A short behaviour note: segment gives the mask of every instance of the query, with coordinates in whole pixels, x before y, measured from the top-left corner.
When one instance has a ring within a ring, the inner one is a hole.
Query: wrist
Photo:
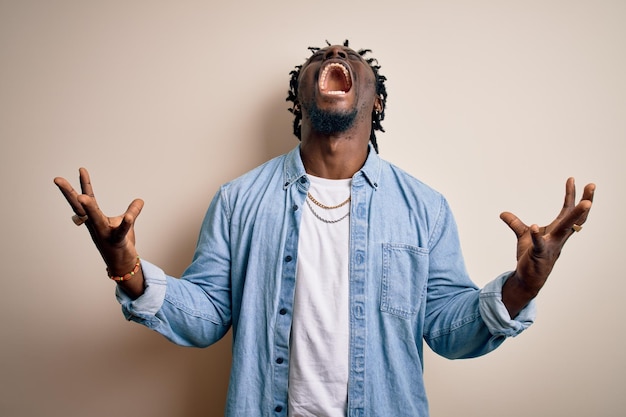
[[[512,319],[533,299],[538,295],[538,290],[534,290],[528,286],[524,279],[519,277],[515,271],[505,282],[502,288],[502,301]]]
[[[538,294],[540,289],[533,285],[529,285],[528,281],[521,276],[516,270],[507,280],[504,285],[507,286],[515,292],[519,296],[529,300],[535,298]]]
[[[129,280],[138,273],[141,267],[141,263],[139,255],[135,255],[132,266],[128,267],[121,267],[111,268],[107,267],[106,269],[108,275],[111,280],[118,282],[128,281]]]

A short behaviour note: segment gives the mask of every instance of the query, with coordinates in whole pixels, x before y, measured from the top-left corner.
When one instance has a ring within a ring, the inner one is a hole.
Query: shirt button
[[[275,409],[275,411],[280,413],[281,411],[282,413],[283,407],[281,406],[276,406]]]
[[[295,203],[292,207],[293,211],[297,211],[299,208],[300,207],[296,204]]]
[[[293,258],[289,255],[288,255],[284,258],[285,262],[291,262]]]
[[[305,184],[307,181],[306,177],[302,176],[304,177],[301,177],[299,181],[301,182],[299,183]]]
[[[287,309],[283,308],[281,310],[280,308],[279,314],[281,315],[285,315],[287,313]]]
[[[284,359],[282,358],[277,358],[276,361],[277,364],[282,364],[284,361]]]

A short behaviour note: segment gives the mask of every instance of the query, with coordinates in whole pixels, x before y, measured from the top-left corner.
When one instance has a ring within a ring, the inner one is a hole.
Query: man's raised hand
[[[517,265],[514,273],[506,282],[502,291],[502,299],[511,317],[515,317],[528,302],[536,296],[545,283],[565,243],[573,233],[581,229],[586,220],[592,205],[595,189],[595,184],[587,184],[584,189],[582,198],[579,203],[575,204],[576,193],[574,178],[569,178],[566,183],[565,197],[563,206],[559,214],[548,226],[540,227],[535,224],[528,226],[512,213],[506,211],[500,215],[501,219],[512,229],[517,238]]]
[[[137,260],[137,254],[135,246],[134,224],[143,207],[143,201],[139,198],[131,202],[124,214],[114,217],[107,217],[100,209],[96,200],[88,171],[84,168],[79,168],[79,179],[81,187],[81,194],[77,192],[65,178],[57,177],[54,181],[78,218],[77,224],[85,223],[95,244],[106,264],[110,275],[117,276],[123,276],[133,270]],[[143,277],[140,270],[131,279],[120,283],[130,295],[139,296],[143,291]]]

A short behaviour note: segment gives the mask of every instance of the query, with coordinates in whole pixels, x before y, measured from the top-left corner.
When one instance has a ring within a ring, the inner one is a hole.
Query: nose
[[[345,51],[339,46],[329,46],[327,50],[324,55],[324,59],[327,60],[333,58],[337,58],[346,59],[347,55]]]

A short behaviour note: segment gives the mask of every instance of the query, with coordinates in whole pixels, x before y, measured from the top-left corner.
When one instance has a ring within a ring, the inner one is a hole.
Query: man
[[[227,416],[428,416],[428,409],[422,376],[423,340],[436,352],[448,358],[466,358],[486,354],[533,323],[533,300],[545,282],[566,240],[583,225],[591,208],[595,185],[586,185],[581,201],[575,205],[574,179],[567,180],[564,206],[555,220],[546,227],[527,226],[510,212],[500,215],[518,237],[516,267],[479,290],[466,274],[454,220],[444,197],[378,156],[374,130],[380,130],[386,96],[383,79],[374,60],[365,60],[366,50],[355,52],[346,43],[313,50],[313,55],[293,72],[289,100],[293,101],[294,131],[302,143],[293,150],[220,187],[205,216],[193,261],[180,280],[167,276],[159,267],[138,258],[132,227],[144,204],[140,199],[132,202],[123,216],[108,218],[99,210],[87,170],[80,169],[81,195],[63,178],[54,179],[75,212],[75,222],[84,222],[106,263],[110,277],[118,283],[117,294],[126,318],[153,328],[178,345],[207,346],[219,340],[233,326],[233,360],[226,412]]]

